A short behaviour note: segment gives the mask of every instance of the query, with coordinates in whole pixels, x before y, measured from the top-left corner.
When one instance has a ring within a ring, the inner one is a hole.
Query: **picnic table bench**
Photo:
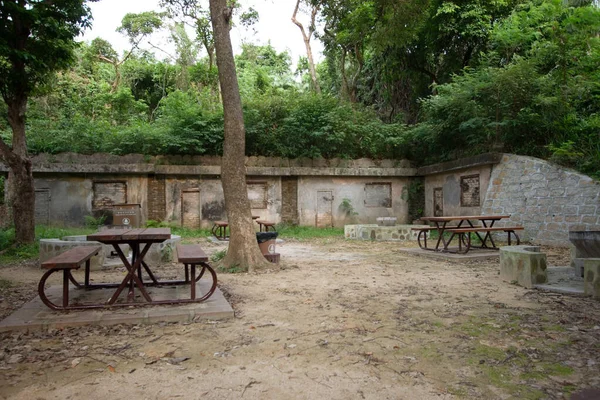
[[[81,284],[72,276],[71,270],[79,269],[84,262],[85,264],[85,275],[84,286],[89,286],[90,266],[90,259],[101,251],[101,246],[83,246],[73,248],[63,253],[53,257],[41,263],[41,267],[47,270],[42,277],[38,285],[38,293],[43,303],[50,308],[55,310],[68,308],[69,304],[69,281],[73,283],[76,287],[80,288]],[[63,271],[63,276],[62,287],[63,291],[62,296],[62,307],[55,304],[49,300],[45,293],[45,285],[48,278],[54,273]]]
[[[514,226],[494,227],[494,223],[502,219],[509,218],[509,215],[483,215],[481,216],[458,216],[436,217],[422,217],[423,221],[433,222],[435,226],[420,228],[411,228],[419,231],[417,238],[420,248],[427,250],[462,253],[467,253],[471,248],[498,249],[491,235],[492,232],[502,231],[507,233],[508,237],[508,244],[511,245],[511,239],[513,235],[516,240],[518,246],[520,239],[516,231],[525,229],[520,226]],[[427,246],[427,233],[431,231],[438,231],[438,237],[435,248],[431,248]],[[450,250],[449,245],[455,236],[458,236],[458,250]],[[477,236],[481,244],[478,246],[474,246],[471,241],[471,233]],[[482,226],[477,226],[472,223],[472,220],[481,222]],[[451,232],[450,238],[444,238],[444,232]],[[454,226],[448,226],[448,222],[455,222],[458,221],[458,224]],[[479,233],[486,233],[483,236]]]
[[[214,221],[213,228],[212,226],[211,232],[217,239],[222,240],[228,240],[229,236],[227,233],[228,226],[228,222],[226,221]]]
[[[215,271],[208,263],[208,258],[199,244],[178,244],[177,246],[178,262],[184,264],[185,268],[185,281],[190,283],[191,290],[190,295],[191,300],[203,301],[211,296],[215,290],[217,285],[217,279]],[[212,284],[209,290],[200,298],[196,300],[196,283],[208,272],[211,276],[212,280]],[[197,275],[196,273],[196,268],[198,264],[201,268]]]
[[[268,221],[259,219],[256,220],[256,221],[259,225],[259,230],[260,232],[264,232],[275,231],[275,222]]]

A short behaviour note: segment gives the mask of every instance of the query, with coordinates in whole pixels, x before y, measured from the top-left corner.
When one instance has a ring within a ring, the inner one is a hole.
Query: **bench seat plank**
[[[475,228],[454,228],[446,229],[447,231],[455,233],[481,232],[504,231],[509,231],[522,230],[525,228],[523,227],[477,227]]]
[[[88,260],[95,255],[101,250],[101,246],[82,246],[73,248],[67,251],[41,263],[41,267],[45,269],[77,269],[84,262]]]
[[[188,244],[184,245],[179,243],[177,246],[178,262],[188,264],[195,264],[203,262],[208,262],[208,257],[199,244]]]
[[[424,231],[439,230],[439,228],[434,226],[430,226],[432,227],[424,227],[418,228],[420,227],[414,227],[410,229],[413,231]],[[455,227],[457,226],[447,226],[443,229],[445,230],[456,229],[462,229],[462,227],[460,228]],[[476,226],[470,229],[477,228],[481,228],[481,226]]]

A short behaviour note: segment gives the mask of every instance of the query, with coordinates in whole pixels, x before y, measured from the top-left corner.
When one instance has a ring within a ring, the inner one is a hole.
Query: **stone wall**
[[[491,179],[482,208],[482,214],[511,214],[510,221],[504,224],[517,224],[525,227],[523,238],[539,244],[564,246],[568,245],[568,230],[600,230],[600,182],[594,180],[589,177],[536,158],[512,155],[504,155],[500,163],[493,168]]]

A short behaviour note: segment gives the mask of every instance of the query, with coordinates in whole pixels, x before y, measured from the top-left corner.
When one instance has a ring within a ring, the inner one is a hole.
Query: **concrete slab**
[[[234,312],[218,287],[211,297],[204,302],[179,305],[149,306],[114,308],[75,311],[54,311],[45,306],[38,297],[25,304],[18,310],[0,322],[0,332],[7,331],[25,331],[93,325],[136,324],[163,322],[188,322],[198,319],[225,319],[234,317]],[[98,302],[109,298],[115,289],[99,289],[90,291],[80,290],[73,287],[70,291],[70,298],[75,301],[88,302]],[[153,287],[148,290],[153,299],[189,298],[189,286],[177,286]],[[50,300],[59,303],[56,299],[60,298],[62,289],[59,285],[47,289],[47,294]],[[202,293],[207,290],[208,282],[199,282],[197,286],[196,293]]]
[[[579,295],[584,295],[584,279],[576,274],[574,270],[569,266],[559,266],[557,267],[547,267],[546,272],[547,272],[548,282],[543,284],[538,284],[534,285],[534,288],[542,290],[566,294]]]
[[[486,250],[472,249],[466,254],[459,254],[426,250],[416,247],[411,248],[399,248],[400,252],[432,259],[453,262],[478,261],[482,261],[499,260],[499,252],[494,250]]]

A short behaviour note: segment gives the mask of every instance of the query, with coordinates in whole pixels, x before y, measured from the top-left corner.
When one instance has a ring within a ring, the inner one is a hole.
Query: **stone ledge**
[[[411,228],[421,228],[428,227],[428,225],[405,225],[383,226],[375,224],[359,224],[355,225],[345,225],[344,227],[345,239],[364,240],[389,241],[413,241],[417,239],[418,231],[412,231]]]
[[[34,164],[33,173],[54,173],[87,174],[96,173],[107,174],[140,175],[154,174],[159,175],[210,175],[217,176],[221,174],[221,167],[213,165],[170,165],[136,164],[58,164]],[[320,167],[268,167],[248,166],[246,175],[265,176],[328,176],[401,177],[410,177],[415,176],[417,170],[413,168],[350,167],[346,168]],[[8,172],[8,167],[0,162],[0,172]]]
[[[418,168],[417,173],[418,176],[423,176],[463,169],[484,165],[497,164],[502,161],[503,153],[486,153],[483,154],[451,161],[440,163]]]

